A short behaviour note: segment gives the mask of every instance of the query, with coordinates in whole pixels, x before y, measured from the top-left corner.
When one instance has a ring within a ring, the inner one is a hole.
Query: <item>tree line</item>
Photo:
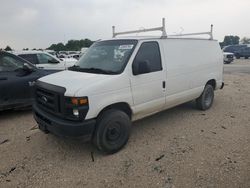
[[[61,51],[79,51],[82,49],[80,48],[86,47],[90,47],[93,43],[95,41],[92,41],[88,39],[83,39],[79,40],[69,40],[65,45],[62,43],[53,44],[49,47],[47,48],[48,50]]]
[[[79,40],[70,40],[64,45],[62,42],[55,44],[50,45],[47,49],[49,50],[60,51],[79,51],[84,47],[89,47],[95,42],[88,39],[83,39]],[[219,43],[222,49],[224,46],[242,44],[250,44],[250,38],[246,37],[243,37],[241,40],[239,36],[229,35],[227,36],[225,36],[223,41]],[[6,46],[5,51],[12,51],[12,49],[10,46]],[[38,49],[34,48],[31,50],[41,50],[43,49]],[[23,48],[23,50],[30,50],[27,48]],[[2,50],[1,48],[0,50]]]
[[[89,47],[95,42],[88,39],[83,39],[79,40],[69,40],[65,45],[61,42],[56,44],[49,45],[51,46],[45,49],[52,50],[59,52],[57,51],[79,51],[84,47]],[[9,46],[5,46],[7,47],[3,49],[6,51],[10,51],[14,50]],[[43,50],[40,48],[38,49],[34,48],[31,50]],[[23,50],[29,50],[29,48],[23,48]],[[2,50],[1,48],[0,50]]]
[[[228,35],[230,36],[225,36],[223,41],[221,42],[220,43],[221,48],[223,48],[225,46],[232,45],[236,45],[241,43],[242,44],[250,44],[250,38],[244,37],[240,40],[240,37],[238,36]]]

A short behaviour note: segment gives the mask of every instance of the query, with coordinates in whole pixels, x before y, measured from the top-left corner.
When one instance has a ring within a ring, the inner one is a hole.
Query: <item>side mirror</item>
[[[55,59],[51,59],[47,61],[49,62],[48,63],[56,64],[61,63],[57,60]]]
[[[26,63],[23,65],[23,69],[22,67],[23,71],[24,71],[29,73],[33,71],[33,68],[27,64]]]
[[[25,63],[22,68],[20,68],[14,71],[18,72],[17,73],[17,76],[21,76],[20,77],[28,75],[34,71],[34,69],[32,67]]]
[[[148,73],[150,72],[149,62],[147,61],[142,61],[138,62],[134,62],[132,66],[134,76],[135,75],[136,75]]]

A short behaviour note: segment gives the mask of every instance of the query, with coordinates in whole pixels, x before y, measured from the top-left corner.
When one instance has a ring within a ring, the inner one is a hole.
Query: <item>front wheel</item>
[[[126,144],[129,138],[130,132],[131,123],[130,119],[127,114],[121,111],[117,110],[107,110],[102,114],[98,117],[96,130],[94,134],[93,141],[94,144],[99,150],[104,152],[108,154],[111,154],[116,152],[123,148]]]
[[[214,90],[213,86],[212,86],[208,84],[207,84],[204,89],[200,97],[196,99],[196,104],[198,109],[202,110],[206,110],[210,108],[212,106],[214,97]]]

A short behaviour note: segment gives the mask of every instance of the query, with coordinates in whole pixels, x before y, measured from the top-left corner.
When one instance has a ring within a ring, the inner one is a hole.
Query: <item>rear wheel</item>
[[[116,152],[123,148],[126,144],[129,138],[130,132],[131,123],[130,119],[127,114],[121,111],[117,110],[108,110],[101,114],[97,121],[97,127],[93,138],[93,142],[98,149],[108,154],[111,154]]]
[[[245,55],[245,59],[248,59],[250,57],[246,56]]]
[[[200,97],[196,99],[196,104],[198,109],[202,110],[206,110],[210,108],[212,106],[214,97],[214,89],[212,85],[208,84],[207,84],[204,89]]]

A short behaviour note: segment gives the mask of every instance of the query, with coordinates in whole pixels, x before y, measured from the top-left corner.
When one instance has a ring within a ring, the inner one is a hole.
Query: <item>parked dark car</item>
[[[236,54],[235,53],[235,52],[248,47],[246,46],[248,45],[242,44],[240,45],[233,45],[225,46],[223,49],[224,52],[228,52]]]
[[[10,53],[4,51],[0,51],[0,110],[26,107],[32,104],[33,100],[31,96],[32,91],[32,87],[37,79],[48,74],[53,73],[52,71],[47,71],[38,69],[30,63],[23,59],[17,56]]]
[[[246,47],[246,48],[241,49],[235,52],[234,54],[237,59],[242,58],[240,57],[245,57],[243,58],[248,59],[250,56],[250,47]]]

